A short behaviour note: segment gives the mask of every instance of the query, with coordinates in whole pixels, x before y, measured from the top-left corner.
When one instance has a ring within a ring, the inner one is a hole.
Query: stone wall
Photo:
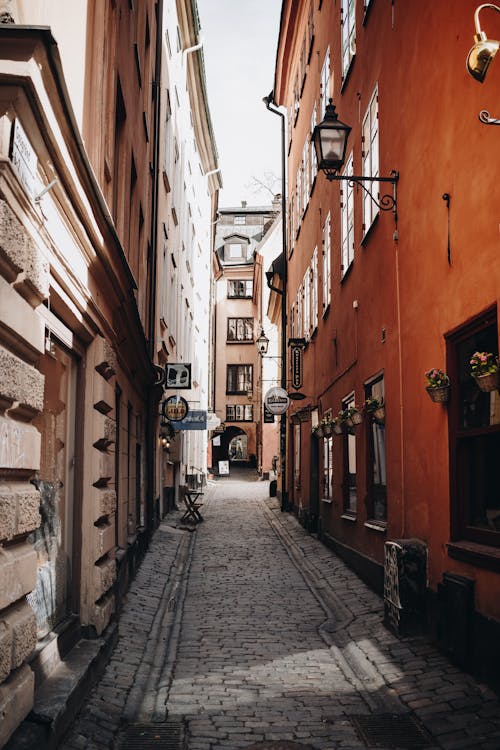
[[[48,295],[49,283],[48,264],[14,212],[0,192],[0,718],[0,747],[4,744],[12,732],[32,708],[34,691],[34,674],[25,664],[36,644],[36,618],[26,598],[35,586],[37,557],[34,549],[25,539],[40,526],[39,493],[30,481],[40,465],[40,433],[30,422],[44,407],[44,377],[35,367],[36,360],[44,353],[44,324],[35,309]]]

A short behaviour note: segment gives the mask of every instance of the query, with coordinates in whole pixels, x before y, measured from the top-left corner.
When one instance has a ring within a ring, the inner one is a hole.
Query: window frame
[[[253,403],[247,404],[226,404],[226,422],[253,422]],[[242,410],[243,416],[238,416],[238,410]],[[233,412],[233,416],[231,416],[231,411]],[[246,416],[248,412],[249,416]]]
[[[341,57],[342,81],[345,81],[347,77],[356,53],[356,0],[341,0],[341,7],[340,11],[341,15]]]
[[[498,322],[496,305],[446,335],[447,361],[447,368],[451,381],[458,385],[450,390],[450,399],[448,411],[449,460],[450,482],[450,542],[470,544],[485,548],[494,548],[498,566],[500,562],[500,531],[474,525],[466,519],[474,499],[466,497],[464,484],[467,468],[466,458],[470,457],[470,451],[464,456],[468,443],[479,443],[490,437],[500,439],[500,422],[482,426],[473,426],[469,427],[460,425],[460,415],[464,413],[464,402],[461,398],[462,384],[459,356],[459,347],[473,337],[483,334],[490,328],[496,328],[496,354],[498,354]],[[489,395],[480,392],[477,399],[483,399]],[[465,356],[464,363],[469,358]],[[497,393],[495,397],[500,398]]]
[[[341,190],[341,250],[342,254],[341,271],[341,278],[345,277],[354,261],[355,248],[354,243],[355,220],[354,213],[354,184],[346,180],[343,183]],[[353,174],[353,152],[351,151],[347,159],[342,175],[346,177]]]
[[[366,500],[367,522],[371,525],[376,525],[386,529],[387,523],[387,463],[385,425],[376,422],[368,414],[365,420],[367,436],[366,441],[366,487],[367,491]],[[365,398],[374,397],[385,400],[385,383],[384,374],[380,373],[365,384]],[[376,448],[377,442],[380,450],[379,456],[383,454],[383,466],[379,471],[380,475],[384,477],[385,482],[375,482],[377,454]],[[375,508],[377,503],[385,505],[385,514],[381,517],[376,516]],[[376,436],[383,439],[383,443],[376,440]]]
[[[372,94],[362,122],[362,169],[361,174],[376,177],[380,176],[379,151],[380,153],[379,132],[378,85],[376,85]],[[380,210],[377,204],[366,191],[363,191],[363,235],[365,236],[379,214]],[[367,185],[368,190],[373,194],[378,194],[378,184],[370,181]]]
[[[330,212],[326,216],[322,234],[322,306],[323,316],[325,316],[331,305],[331,217]]]
[[[254,318],[247,316],[232,316],[227,318],[226,341],[227,344],[250,344],[254,343]],[[235,331],[236,335],[234,339],[230,337],[230,329],[232,320],[235,322]],[[238,338],[238,327],[242,325],[244,333],[249,333],[243,338]]]
[[[253,299],[253,279],[228,279],[227,296],[228,299]],[[242,284],[245,292],[245,294],[231,293],[231,285],[235,285],[238,284]],[[248,286],[246,285],[250,285],[250,292],[246,293]]]
[[[249,363],[243,363],[239,364],[226,364],[226,395],[246,395],[251,391],[253,391],[253,364]],[[242,384],[247,383],[247,388],[236,388],[230,389],[230,379],[234,380],[235,386],[241,381]],[[243,376],[241,379],[239,375],[239,370],[243,370],[243,368],[248,368],[247,373],[243,372]],[[230,373],[235,372],[235,376],[231,378]]]
[[[358,506],[357,467],[357,451],[356,428],[345,428],[342,435],[343,465],[342,496],[343,498],[343,516],[353,519],[357,518]],[[355,406],[355,398],[354,391],[342,400],[342,410]],[[349,471],[352,467],[351,458],[354,462],[354,472]],[[352,475],[355,478],[353,483],[351,479]],[[350,493],[354,488],[354,494]]]

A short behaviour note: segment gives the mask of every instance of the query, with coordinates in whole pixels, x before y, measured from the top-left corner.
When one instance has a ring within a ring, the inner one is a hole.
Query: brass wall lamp
[[[476,32],[474,36],[475,43],[469,52],[467,57],[466,64],[467,70],[474,79],[482,83],[484,81],[490,65],[496,54],[500,46],[500,42],[496,40],[488,39],[487,35],[481,28],[479,19],[479,15],[482,10],[486,8],[500,12],[500,7],[490,3],[486,3],[477,7],[474,14],[474,20]],[[479,114],[479,118],[482,123],[492,125],[500,125],[500,120],[495,118],[491,118],[487,110],[482,110]]]

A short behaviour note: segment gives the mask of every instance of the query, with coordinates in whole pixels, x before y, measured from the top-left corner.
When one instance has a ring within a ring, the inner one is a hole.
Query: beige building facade
[[[199,456],[206,455],[206,435],[192,447],[183,435],[174,460],[165,453],[160,442],[160,404],[165,392],[162,385],[165,363],[189,357],[187,316],[179,316],[176,329],[166,311],[176,309],[169,296],[183,289],[194,319],[196,304],[208,305],[208,289],[197,294],[198,277],[187,270],[180,232],[173,217],[197,215],[195,252],[210,264],[210,226],[220,180],[217,170],[215,143],[210,128],[202,59],[184,54],[199,30],[195,3],[116,0],[36,3],[11,0],[0,2],[0,711],[0,747],[6,743],[31,710],[36,718],[37,700],[75,646],[94,654],[113,642],[121,599],[165,507],[164,496],[175,459],[185,475],[188,462],[199,468]],[[175,124],[180,132],[192,113],[191,141],[201,167],[192,156],[189,168],[181,146],[167,128],[176,87],[186,93]],[[194,362],[193,401],[207,401],[208,373]],[[184,195],[184,176],[190,169],[199,173],[201,186],[190,207]],[[183,271],[176,286],[168,287],[168,264]],[[208,331],[192,332],[208,350]],[[166,25],[170,24],[171,47],[167,44]]]

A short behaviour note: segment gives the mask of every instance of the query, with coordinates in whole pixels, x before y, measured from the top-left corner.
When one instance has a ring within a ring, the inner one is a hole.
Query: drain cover
[[[432,745],[431,739],[423,727],[419,724],[415,718],[407,714],[378,714],[376,715],[354,715],[349,717],[357,730],[362,740],[370,747],[390,748],[396,750],[419,750]]]
[[[181,750],[185,747],[184,742],[184,728],[182,724],[178,722],[166,722],[161,724],[131,725],[126,728],[121,738],[119,745],[119,750]]]

